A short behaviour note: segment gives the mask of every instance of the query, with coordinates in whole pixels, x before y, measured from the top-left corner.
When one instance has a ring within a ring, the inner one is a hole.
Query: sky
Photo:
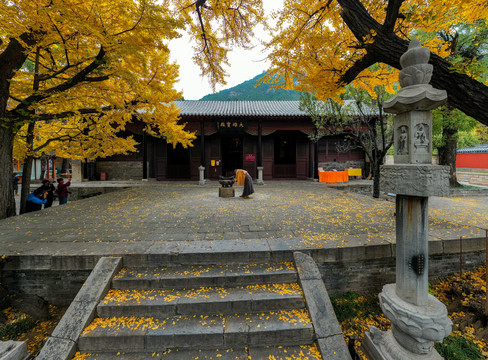
[[[186,100],[197,100],[208,94],[213,93],[209,84],[208,79],[200,76],[200,69],[191,61],[194,53],[188,38],[190,37],[185,36],[170,42],[171,58],[180,65],[180,81],[175,85],[176,89],[183,92],[183,95]],[[266,59],[266,54],[262,52],[263,49],[256,40],[256,45],[252,50],[235,49],[227,55],[231,66],[224,68],[229,75],[226,79],[227,85],[217,85],[216,92],[232,87],[252,78],[266,70],[270,66]],[[263,0],[263,5],[266,12],[270,12],[282,4],[283,0]],[[256,29],[255,32],[257,38],[261,38],[265,37],[264,31]]]

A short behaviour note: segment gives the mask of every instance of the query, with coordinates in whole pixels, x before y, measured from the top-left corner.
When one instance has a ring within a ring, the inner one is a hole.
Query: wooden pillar
[[[143,131],[142,149],[143,155],[143,174],[142,178],[143,180],[147,180],[148,179],[147,164],[147,135],[145,131]]]
[[[314,178],[314,149],[313,142],[311,139],[309,142],[309,166],[308,177],[312,179]]]
[[[202,120],[201,123],[201,127],[200,131],[201,133],[200,144],[201,166],[204,167],[206,166],[205,146],[205,137],[204,135],[205,131],[205,127],[204,120]]]
[[[317,179],[319,178],[318,173],[319,155],[319,143],[318,145],[319,140],[318,140],[313,143],[314,147],[314,178]]]
[[[257,165],[258,167],[262,167],[262,123],[260,119],[258,122],[258,152]]]
[[[156,178],[156,174],[157,160],[156,156],[157,152],[155,138],[150,137],[148,140],[148,149],[149,147],[148,154],[149,159],[148,162],[148,178]]]

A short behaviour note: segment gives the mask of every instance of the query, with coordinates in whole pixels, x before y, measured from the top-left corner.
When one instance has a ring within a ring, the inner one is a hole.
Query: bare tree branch
[[[69,66],[70,63],[68,51],[66,44],[66,41],[63,35],[59,29],[56,24],[51,18],[48,12],[48,16],[54,28],[58,34],[61,39],[64,46],[65,57],[67,65]]]
[[[87,77],[89,76],[85,77],[84,81],[89,82],[100,82],[105,81],[109,79],[109,76],[105,76],[91,77]]]
[[[36,114],[35,116],[36,120],[43,121],[47,121],[63,119],[73,116],[78,115],[102,114],[109,111],[116,110],[123,110],[142,102],[138,100],[133,100],[126,104],[125,108],[117,108],[113,106],[103,106],[99,108],[82,108],[75,111],[69,111],[58,113],[52,113]]]
[[[21,103],[22,101],[22,99],[15,97],[14,96],[10,94],[9,97],[10,98],[17,102]]]
[[[146,1],[142,1],[143,4],[140,16],[132,27],[128,29],[122,31],[118,33],[114,34],[114,36],[118,36],[123,34],[134,30],[139,24],[142,20],[144,16],[146,7]]]
[[[15,71],[21,68],[28,56],[25,47],[21,42],[25,43],[28,46],[33,46],[39,42],[45,34],[45,32],[39,31],[25,32],[19,36],[20,41],[15,38],[10,38],[9,44],[6,47],[0,54],[0,82],[11,79],[15,75]]]
[[[361,72],[371,66],[377,62],[377,59],[370,55],[370,53],[366,53],[363,57],[355,62],[341,77],[340,82],[343,84],[348,84],[354,80]]]
[[[359,0],[337,0],[342,9],[340,14],[347,26],[353,33],[357,40],[361,42],[367,36],[371,34],[371,30],[373,30],[377,33],[381,33],[382,27],[371,15]]]
[[[86,61],[80,61],[75,64],[67,65],[60,69],[50,74],[45,74],[40,76],[39,79],[41,81],[46,81],[55,78],[59,75],[63,74],[64,73],[68,70],[72,68],[76,67],[80,65]],[[48,68],[49,67],[41,65],[44,69],[52,71],[54,69]]]
[[[89,74],[105,63],[105,51],[102,45],[99,52],[93,62],[92,62],[74,76],[67,80],[63,83],[56,86],[52,88],[45,90],[41,93],[37,92],[29,96],[20,104],[14,109],[9,111],[9,114],[14,115],[14,117],[23,117],[23,115],[29,108],[33,104],[39,102],[45,99],[54,94],[62,92],[70,89],[80,83],[86,81]]]
[[[65,134],[58,137],[48,139],[42,144],[37,147],[32,149],[33,152],[37,152],[45,148],[51,143],[57,141],[69,141],[74,140],[78,137],[84,133],[81,129],[77,134],[73,135]]]
[[[198,16],[202,31],[201,35],[202,39],[204,42],[204,47],[202,51],[202,52],[206,53],[205,52],[208,48],[208,42],[201,12],[201,8],[204,7],[206,0],[198,0],[195,2],[195,6]]]
[[[399,13],[401,6],[404,1],[405,0],[389,0],[388,3],[386,15],[384,24],[383,25],[383,29],[387,32],[392,32],[394,29],[396,21],[399,17],[400,13]]]

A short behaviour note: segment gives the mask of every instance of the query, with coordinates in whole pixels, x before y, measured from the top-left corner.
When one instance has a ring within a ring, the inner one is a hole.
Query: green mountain
[[[292,90],[275,89],[271,89],[271,85],[267,84],[261,84],[257,87],[258,80],[266,73],[263,73],[253,78],[231,88],[223,90],[214,94],[209,94],[199,99],[202,101],[232,101],[236,100],[247,101],[253,101],[264,100],[268,101],[279,100],[299,100],[300,92]]]

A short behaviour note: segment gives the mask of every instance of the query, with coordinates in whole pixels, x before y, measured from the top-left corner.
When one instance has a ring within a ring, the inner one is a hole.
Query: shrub
[[[472,340],[456,335],[449,335],[442,343],[438,343],[434,346],[438,352],[443,358],[451,360],[484,360],[485,358],[481,352],[478,347]]]

